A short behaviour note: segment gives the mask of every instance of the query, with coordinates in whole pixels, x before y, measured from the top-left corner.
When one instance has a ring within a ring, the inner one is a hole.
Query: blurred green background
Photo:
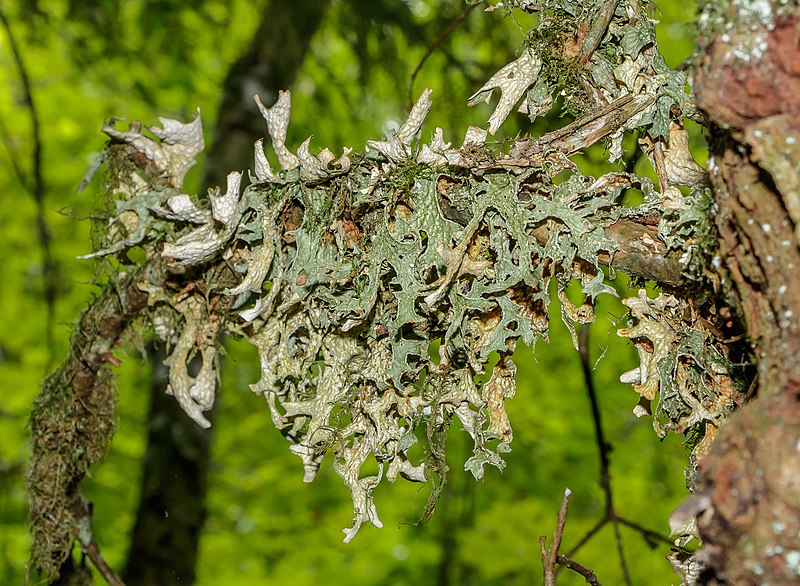
[[[507,405],[516,436],[503,473],[491,468],[479,484],[462,467],[472,448],[468,435],[454,426],[448,443],[449,483],[432,519],[425,526],[415,526],[428,498],[427,488],[402,482],[381,487],[375,496],[385,529],[365,528],[349,546],[340,541],[352,515],[350,496],[327,461],[313,485],[302,484],[302,465],[272,425],[265,404],[247,388],[258,379],[258,357],[249,345],[229,342],[214,429],[207,522],[200,542],[198,584],[530,584],[542,579],[538,536],[551,535],[565,486],[574,491],[563,546],[568,550],[603,514],[603,496],[598,485],[598,459],[589,403],[577,355],[554,306],[551,341],[517,351],[518,395]],[[24,470],[29,451],[26,421],[43,376],[66,355],[72,326],[95,292],[93,262],[75,259],[91,250],[91,215],[100,205],[97,183],[80,195],[75,188],[105,143],[99,128],[105,119],[117,116],[152,124],[158,115],[188,120],[199,105],[210,146],[226,76],[270,11],[269,1],[215,0],[125,2],[121,0],[23,0],[0,5],[26,67],[40,123],[44,206],[58,279],[49,349],[43,256],[36,236],[37,206],[32,193],[32,123],[6,27],[0,33],[0,248],[4,267],[0,302],[0,584],[15,584],[23,581],[29,545]],[[329,2],[294,82],[290,148],[314,133],[314,148],[363,147],[364,142],[398,126],[407,111],[409,80],[418,62],[465,5],[456,1],[337,0]],[[628,519],[666,536],[668,514],[685,496],[683,470],[688,455],[679,437],[659,442],[648,421],[631,415],[638,396],[617,377],[637,364],[633,347],[613,332],[626,314],[618,299],[601,299],[591,341],[594,358],[608,350],[594,373],[607,437],[612,444],[611,470],[617,510]],[[471,13],[427,60],[414,83],[414,95],[433,87],[434,106],[423,133],[442,125],[446,139],[459,145],[468,124],[484,124],[491,106],[466,109],[466,98],[513,56],[533,22],[526,14],[484,13],[480,8]],[[94,503],[95,536],[112,568],[124,567],[137,503],[147,426],[150,368],[131,343],[118,350],[118,430],[107,458],[83,483],[85,496]],[[661,50],[675,67],[692,54],[692,2],[662,1],[656,14]],[[663,543],[652,548],[637,532],[621,529],[633,584],[679,584],[664,557],[670,550]],[[607,584],[623,583],[611,526],[607,526],[574,557]],[[603,173],[602,152],[590,151],[581,164],[585,172]],[[204,191],[202,158],[187,180],[188,192]],[[500,130],[508,137],[531,129],[521,115]],[[554,117],[536,125],[536,133],[565,123]],[[564,572],[558,584],[582,584],[584,579]],[[254,111],[246,120],[266,134],[263,121]],[[616,283],[621,294],[631,294],[622,278]]]

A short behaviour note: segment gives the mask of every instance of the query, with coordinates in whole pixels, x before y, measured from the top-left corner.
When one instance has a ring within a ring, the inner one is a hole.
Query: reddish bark
[[[719,207],[720,257],[755,351],[758,367],[758,397],[734,416],[720,434],[710,454],[701,462],[697,491],[709,496],[711,505],[699,520],[699,530],[705,544],[698,556],[715,574],[712,580],[733,584],[793,583],[800,579],[800,369],[800,250],[798,246],[800,166],[800,43],[798,39],[800,17],[789,16],[755,27],[734,27],[712,39],[699,61],[695,79],[698,104],[714,125],[709,171]]]

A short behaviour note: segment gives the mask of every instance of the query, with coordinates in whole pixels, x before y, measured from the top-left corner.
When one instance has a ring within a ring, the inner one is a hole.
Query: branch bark
[[[46,379],[35,403],[30,422],[32,451],[27,479],[30,509],[29,524],[33,539],[31,558],[33,568],[40,569],[49,581],[58,577],[60,567],[69,556],[79,530],[79,519],[75,513],[75,503],[80,502],[79,484],[89,467],[101,460],[114,431],[114,396],[108,363],[115,363],[112,352],[127,329],[146,307],[148,295],[135,287],[138,273],[134,272],[123,277],[118,284],[107,284],[81,317],[74,332],[69,356],[59,368]]]

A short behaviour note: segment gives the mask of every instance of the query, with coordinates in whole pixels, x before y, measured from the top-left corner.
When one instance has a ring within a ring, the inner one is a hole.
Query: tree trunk
[[[247,50],[231,68],[225,82],[213,144],[207,154],[204,186],[224,185],[226,175],[232,171],[252,168],[254,142],[265,136],[266,131],[253,98],[257,92],[263,103],[269,106],[277,99],[279,90],[292,88],[313,37],[322,22],[328,0],[271,0],[265,7],[260,25]]]
[[[141,492],[127,565],[123,578],[128,586],[177,583],[190,584],[195,581],[195,566],[200,535],[206,515],[205,498],[207,490],[207,473],[212,437],[211,430],[206,430],[197,425],[186,416],[175,399],[165,394],[168,383],[168,368],[162,363],[167,355],[162,343],[149,352],[153,363],[148,434],[148,447],[145,457]]]
[[[697,522],[705,545],[697,558],[712,570],[714,580],[732,584],[796,583],[800,578],[800,343],[800,125],[800,47],[798,41],[800,16],[773,12],[756,16],[743,6],[724,15],[733,26],[699,39],[705,45],[694,78],[698,104],[713,124],[709,170],[718,205],[717,225],[720,233],[720,258],[755,351],[758,369],[758,397],[730,420],[701,466],[698,493],[709,499],[709,507]]]
[[[124,579],[129,586],[194,582],[199,539],[206,515],[207,469],[211,456],[212,432],[201,428],[184,414],[176,401],[165,394],[168,372],[163,363],[167,353],[160,342],[149,352],[153,369],[147,452],[145,458],[141,492]],[[327,1],[299,0],[289,3],[273,0],[265,7],[260,25],[247,50],[231,68],[224,85],[219,117],[206,164],[204,185],[225,185],[225,175],[231,170],[250,168],[253,155],[253,142],[265,135],[265,128],[255,122],[260,118],[253,100],[253,93],[258,92],[265,103],[271,103],[277,96],[278,90],[288,88],[293,84],[315,32],[319,28]]]

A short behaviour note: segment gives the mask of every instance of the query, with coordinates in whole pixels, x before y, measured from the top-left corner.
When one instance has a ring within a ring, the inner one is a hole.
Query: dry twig
[[[558,554],[565,527],[571,491],[567,488],[565,491],[558,517],[556,528],[553,538],[553,542],[549,549],[546,546],[546,537],[542,535],[539,539],[542,554],[543,576],[545,586],[556,586],[556,563],[566,567],[582,575],[588,583],[594,586],[600,586],[600,583],[592,570],[563,555]]]

